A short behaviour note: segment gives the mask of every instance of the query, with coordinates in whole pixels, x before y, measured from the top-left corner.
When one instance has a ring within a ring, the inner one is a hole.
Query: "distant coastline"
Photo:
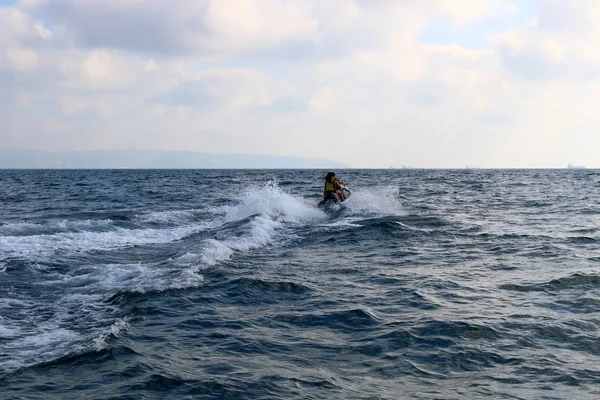
[[[287,169],[348,168],[348,166],[338,162],[324,159],[251,154],[221,154],[184,151],[148,150],[100,150],[78,151],[63,151],[55,152],[25,149],[0,149],[0,169]]]

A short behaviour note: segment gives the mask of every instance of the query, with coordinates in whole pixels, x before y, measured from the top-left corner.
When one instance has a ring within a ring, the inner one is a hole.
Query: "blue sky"
[[[30,148],[56,150],[139,148],[284,155],[333,159],[357,167],[413,166],[418,167],[565,167],[568,163],[599,167],[596,149],[600,147],[600,110],[596,100],[600,85],[600,11],[595,0],[562,3],[552,0],[421,0],[191,0],[138,2],[66,0],[0,1],[0,118],[0,146],[4,148]]]

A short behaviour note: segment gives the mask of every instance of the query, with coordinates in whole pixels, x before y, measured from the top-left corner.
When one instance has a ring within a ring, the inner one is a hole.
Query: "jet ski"
[[[340,196],[336,193],[332,192],[326,194],[325,198],[318,203],[318,207],[322,209],[327,212],[332,212],[336,210],[341,203],[346,202],[351,195],[351,190],[344,184],[342,184],[340,190],[342,190],[345,196],[345,200],[341,200]]]

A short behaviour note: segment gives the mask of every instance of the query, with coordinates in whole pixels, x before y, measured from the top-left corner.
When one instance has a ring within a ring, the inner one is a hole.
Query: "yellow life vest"
[[[325,186],[324,191],[327,192],[335,192],[334,182],[335,178],[336,177],[332,177],[331,179],[325,182]]]

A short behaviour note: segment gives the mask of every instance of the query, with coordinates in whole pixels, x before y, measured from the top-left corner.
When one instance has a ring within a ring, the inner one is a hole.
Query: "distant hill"
[[[279,169],[292,168],[296,169],[311,168],[348,168],[343,164],[323,159],[266,155],[244,154],[221,154],[180,151],[148,150],[104,150],[52,152],[35,150],[13,149],[0,149],[0,168],[23,169],[37,168],[50,169],[59,168],[82,169],[176,169]]]

